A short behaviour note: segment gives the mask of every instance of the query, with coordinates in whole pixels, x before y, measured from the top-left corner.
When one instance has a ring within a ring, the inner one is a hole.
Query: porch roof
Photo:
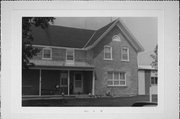
[[[49,69],[50,68],[68,69],[77,69],[75,68],[82,69],[92,69],[90,70],[94,69],[94,66],[89,64],[85,62],[75,62],[72,64],[67,64],[66,62],[60,61],[45,60],[31,60],[29,61],[35,64],[35,67],[32,68],[40,68],[40,67]]]

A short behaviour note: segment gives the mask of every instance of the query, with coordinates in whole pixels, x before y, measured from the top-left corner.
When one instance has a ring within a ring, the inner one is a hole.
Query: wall
[[[137,62],[137,54],[133,47],[132,47],[122,34],[118,27],[116,26],[99,42],[93,50],[94,52],[94,64],[96,67],[95,69],[96,73],[95,90],[95,94],[104,95],[108,91],[110,91],[112,95],[117,96],[122,96],[137,95],[138,93],[138,74],[137,69],[138,71]],[[107,72],[110,71],[121,71],[126,72],[127,82],[127,86],[123,87],[111,87],[107,86]],[[104,54],[103,49],[104,49],[104,45],[109,45],[113,47],[112,51],[113,51],[112,57],[113,55],[113,60],[111,61],[102,59],[104,58]],[[123,46],[127,46],[129,49],[130,62],[125,62],[121,61],[121,48]],[[112,43],[112,37],[115,35],[119,35],[121,39],[121,42],[113,41]]]

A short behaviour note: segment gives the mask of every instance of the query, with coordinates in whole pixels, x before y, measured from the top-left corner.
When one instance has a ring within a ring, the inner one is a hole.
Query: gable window
[[[104,46],[104,60],[112,60],[112,47],[110,46]]]
[[[52,59],[52,49],[50,48],[43,48],[42,53],[42,59]]]
[[[116,41],[120,42],[121,41],[119,36],[118,35],[114,35],[112,38],[113,41]]]
[[[108,72],[107,77],[108,77],[107,81],[107,85],[110,86],[126,86],[126,73],[124,72]]]
[[[66,49],[66,62],[69,63],[74,63],[74,49]]]
[[[125,47],[122,47],[121,52],[121,60],[124,61],[129,61],[129,48]]]

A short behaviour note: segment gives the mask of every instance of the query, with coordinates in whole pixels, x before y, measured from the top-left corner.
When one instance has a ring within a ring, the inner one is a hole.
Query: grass
[[[112,97],[94,98],[81,98],[63,99],[45,99],[27,100],[23,100],[22,102],[22,106],[41,106],[60,107],[69,107],[76,106],[74,107],[83,106],[89,107],[94,106],[111,107],[109,106],[118,107],[125,107],[130,106],[134,103],[138,101],[149,101],[149,97],[147,96],[134,96],[132,97]]]

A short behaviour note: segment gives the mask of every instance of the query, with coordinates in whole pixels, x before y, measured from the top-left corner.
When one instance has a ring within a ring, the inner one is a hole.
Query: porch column
[[[39,79],[39,96],[41,96],[41,77],[42,79],[41,74],[41,70],[40,68]]]
[[[92,95],[96,94],[95,93],[95,72],[93,70],[92,75],[93,75],[92,84]]]
[[[70,93],[70,71],[68,69],[68,96]]]

